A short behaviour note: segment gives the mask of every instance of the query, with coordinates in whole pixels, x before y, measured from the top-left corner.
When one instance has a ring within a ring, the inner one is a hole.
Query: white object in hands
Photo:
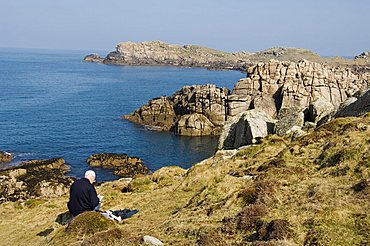
[[[106,212],[108,216],[109,219],[111,219],[115,220],[119,222],[121,221],[121,217],[119,216],[115,216],[112,212],[111,210],[107,210]]]
[[[104,196],[98,195],[99,201],[101,202],[103,200]]]

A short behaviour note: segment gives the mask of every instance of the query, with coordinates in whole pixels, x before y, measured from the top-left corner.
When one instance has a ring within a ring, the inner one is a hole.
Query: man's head
[[[96,175],[94,171],[93,170],[89,170],[85,172],[85,178],[89,180],[91,184],[95,181]]]

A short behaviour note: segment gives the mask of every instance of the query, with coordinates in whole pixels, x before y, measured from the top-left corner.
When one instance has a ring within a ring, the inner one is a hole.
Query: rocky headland
[[[145,166],[142,160],[138,157],[131,157],[126,154],[106,153],[101,153],[97,154],[93,154],[86,160],[87,164],[93,167],[101,167],[115,170],[113,172],[115,175],[127,178],[131,178],[135,176],[140,174],[145,175],[149,173],[149,169]]]
[[[150,126],[158,130],[172,131],[179,135],[195,136],[212,135],[219,135],[226,119],[225,115],[226,109],[225,101],[230,91],[226,88],[219,88],[214,85],[196,85],[192,86],[185,86],[180,90],[176,92],[171,96],[152,99],[145,105],[136,110],[131,114],[122,117],[136,123]]]
[[[169,130],[179,135],[197,136],[210,135],[221,135],[220,142],[225,141],[225,137],[232,141],[227,136],[229,131],[232,135],[239,131],[245,140],[237,144],[231,144],[232,148],[239,147],[246,143],[252,143],[269,133],[276,133],[283,136],[295,126],[301,128],[308,124],[312,125],[321,124],[331,119],[337,111],[356,99],[360,94],[365,92],[370,85],[370,73],[354,71],[350,68],[340,67],[335,67],[305,60],[297,62],[270,60],[269,62],[257,64],[248,68],[247,78],[238,81],[231,92],[226,88],[219,88],[214,85],[201,85],[185,86],[171,96],[152,99],[146,104],[124,118],[136,123],[148,125],[160,130]],[[253,134],[253,132],[262,132],[256,128],[266,124],[265,135]],[[221,143],[221,148],[227,147]]]
[[[102,61],[105,64],[130,65],[138,65],[143,66],[147,65],[154,66],[166,65],[170,66],[193,67],[203,67],[211,69],[230,69],[241,70],[245,69],[247,64],[245,60],[248,54],[244,52],[236,53],[229,53],[195,45],[175,45],[157,41],[136,43],[132,42],[122,42],[117,45],[115,51],[109,53]],[[101,62],[100,58],[97,59],[93,53],[92,55],[85,56],[84,61],[96,61]]]
[[[249,52],[245,51],[230,53],[196,45],[183,45],[169,44],[159,41],[149,41],[140,43],[128,42],[122,42],[117,44],[115,51],[111,52],[104,58],[94,53],[86,56],[83,61],[90,62],[94,62],[107,64],[126,65],[153,66],[159,66],[164,65],[169,66],[192,67],[201,67],[209,69],[222,69],[246,71],[248,67],[260,62],[267,62],[272,59],[283,61],[288,61],[297,62],[303,59],[335,66],[363,66],[370,67],[370,62],[368,52],[365,52],[359,55],[354,59],[345,59],[341,57],[322,57],[309,50],[300,48],[292,48],[276,47],[256,52]]]

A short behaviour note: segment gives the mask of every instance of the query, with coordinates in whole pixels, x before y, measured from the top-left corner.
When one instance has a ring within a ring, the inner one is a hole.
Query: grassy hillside
[[[87,213],[67,227],[54,222],[58,214],[65,212],[68,196],[47,200],[30,200],[24,203],[4,203],[0,205],[0,230],[1,244],[12,245],[140,245],[142,236],[149,235],[157,237],[167,245],[370,245],[370,168],[370,113],[363,117],[337,119],[316,129],[312,132],[297,139],[292,136],[282,138],[275,136],[268,137],[259,145],[247,147],[236,151],[227,151],[221,152],[187,170],[176,167],[163,168],[151,175],[138,177],[128,184],[123,180],[105,183],[97,188],[98,192],[106,197],[102,209],[138,209],[139,213],[121,223],[108,223],[97,216]]]

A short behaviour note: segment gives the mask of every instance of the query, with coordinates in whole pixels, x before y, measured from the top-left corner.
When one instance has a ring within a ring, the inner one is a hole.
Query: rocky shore
[[[60,159],[34,160],[21,163],[15,167],[10,167],[6,169],[0,170],[0,203],[7,201],[12,201],[25,200],[33,198],[46,198],[57,197],[66,194],[68,191],[73,179],[64,175],[69,168],[65,163],[64,159],[58,158]]]
[[[104,153],[100,153],[98,154],[93,154],[86,160],[87,164],[93,167],[102,167],[112,169],[114,169],[114,173],[115,175],[127,178],[131,178],[135,176],[140,174],[145,175],[149,173],[149,169],[145,166],[142,160],[138,157],[131,157],[126,154]]]
[[[13,157],[11,153],[6,152],[2,151],[0,151],[0,163],[3,163],[12,161]]]

